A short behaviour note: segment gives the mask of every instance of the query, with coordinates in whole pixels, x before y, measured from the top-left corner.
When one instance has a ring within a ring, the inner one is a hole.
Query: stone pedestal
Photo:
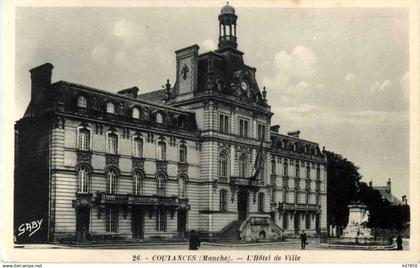
[[[372,242],[373,238],[370,228],[367,228],[366,225],[369,219],[369,211],[365,205],[360,203],[353,203],[348,206],[349,210],[349,220],[347,225],[343,232],[341,239],[343,242],[354,243],[358,243],[363,244]]]

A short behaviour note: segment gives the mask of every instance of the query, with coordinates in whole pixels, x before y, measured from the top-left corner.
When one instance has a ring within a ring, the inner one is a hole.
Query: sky
[[[392,181],[392,191],[395,196],[408,195],[409,175],[409,126],[408,122],[409,66],[408,11],[401,8],[260,8],[236,7],[238,47],[244,54],[245,63],[257,69],[256,77],[260,88],[266,86],[268,102],[273,113],[272,125],[279,124],[281,133],[296,130],[301,130],[301,138],[317,142],[328,150],[342,155],[358,166],[365,182],[372,180],[374,185],[385,185],[389,177]],[[48,7],[18,7],[16,11],[16,55],[15,70],[16,76],[15,121],[21,118],[30,100],[30,76],[28,70],[46,62],[54,64],[53,82],[63,80],[115,92],[136,85],[143,93],[161,88],[168,78],[175,83],[175,50],[195,44],[200,46],[200,53],[215,49],[217,45],[219,8],[186,7],[168,8],[152,8]]]

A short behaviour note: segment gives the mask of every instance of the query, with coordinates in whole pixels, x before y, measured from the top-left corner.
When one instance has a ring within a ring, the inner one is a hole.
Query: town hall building
[[[327,159],[317,143],[301,139],[299,130],[282,134],[279,126],[271,123],[272,114],[265,88],[260,88],[256,79],[256,69],[246,64],[239,49],[236,32],[237,16],[233,7],[228,4],[221,9],[219,17],[219,37],[217,50],[200,54],[198,44],[176,50],[176,82],[172,85],[168,79],[164,89],[141,94],[137,87],[121,90],[116,93],[64,81],[51,82],[53,64],[47,63],[30,70],[32,83],[30,103],[23,117],[15,124],[15,149],[14,222],[16,242],[82,242],[120,240],[133,241],[158,240],[183,240],[192,229],[209,239],[275,240],[299,234],[303,230],[312,237],[326,232],[327,194]],[[39,231],[30,236],[28,232],[22,232],[33,220],[42,220]]]

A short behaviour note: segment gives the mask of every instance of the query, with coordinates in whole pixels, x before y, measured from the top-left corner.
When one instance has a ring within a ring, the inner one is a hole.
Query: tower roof
[[[229,6],[229,2],[228,1],[226,5],[222,7],[221,11],[221,15],[226,14],[232,14],[234,15],[235,14],[235,10],[230,4]]]

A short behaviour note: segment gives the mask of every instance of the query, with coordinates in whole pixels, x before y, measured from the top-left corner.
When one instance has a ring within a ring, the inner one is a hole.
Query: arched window
[[[187,179],[185,175],[180,175],[179,178],[178,182],[179,184],[179,197],[181,198],[185,198],[186,196],[187,189],[186,185]]]
[[[276,175],[276,163],[274,159],[271,161],[271,173],[272,175]]]
[[[219,156],[219,178],[223,180],[226,180],[227,178],[228,170],[227,172],[228,164],[228,160],[226,155],[223,151]]]
[[[159,141],[158,144],[158,159],[161,160],[166,160],[166,143],[163,141]]]
[[[163,173],[159,173],[157,176],[157,195],[160,196],[165,196],[165,175]]]
[[[142,184],[143,178],[142,173],[138,171],[135,171],[133,175],[133,194],[136,195],[141,195]]]
[[[296,161],[295,170],[295,177],[298,178],[300,177],[300,168],[299,163],[300,162]]]
[[[272,187],[271,190],[271,203],[276,203],[276,191],[275,187]]]
[[[184,163],[188,162],[187,161],[187,148],[185,144],[181,144],[179,147],[179,162]]]
[[[134,137],[133,142],[133,153],[134,157],[142,157],[143,155],[143,139],[141,137],[137,136],[138,137]]]
[[[288,165],[287,160],[284,161],[283,170],[283,176],[286,176],[287,178],[288,174]]]
[[[162,114],[158,112],[157,114],[156,112],[156,123],[162,124],[163,122],[163,118]]]
[[[258,194],[258,212],[263,213],[264,211],[264,199],[265,197],[264,192],[263,194],[262,192]]]
[[[265,178],[265,173],[266,169],[265,164],[265,159],[263,158],[259,175],[259,180],[263,182],[264,182]]]
[[[81,193],[88,193],[89,191],[88,186],[89,188],[89,170],[86,166],[82,166],[79,168],[78,175],[78,192]]]
[[[309,164],[306,168],[306,178],[309,179],[310,179],[310,168]]]
[[[108,194],[116,194],[117,190],[117,173],[115,169],[109,169],[107,173],[107,180],[106,189]]]
[[[141,118],[140,117],[140,112],[138,108],[134,107],[132,111],[132,118],[137,119]]]
[[[221,190],[220,191],[220,211],[227,211],[227,190],[223,189]]]
[[[115,107],[114,103],[113,103],[109,101],[108,103],[107,101],[106,108],[106,112],[110,114],[114,114],[115,112]]]
[[[118,135],[114,133],[108,133],[107,138],[107,153],[112,154],[117,154],[118,152]]]
[[[243,154],[239,159],[239,177],[240,177],[244,178],[248,176],[248,163],[246,155]]]
[[[78,149],[81,150],[90,150],[90,130],[85,128],[81,128],[80,130],[79,128],[78,143]]]
[[[78,97],[77,106],[80,108],[87,108],[87,100],[85,96],[80,96]]]

